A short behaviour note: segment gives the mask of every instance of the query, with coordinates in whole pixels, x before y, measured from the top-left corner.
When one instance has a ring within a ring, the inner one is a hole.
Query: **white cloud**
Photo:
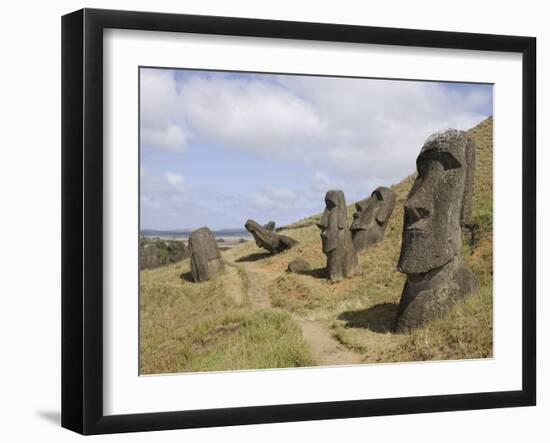
[[[353,182],[367,175],[372,179],[392,181],[407,175],[414,169],[414,161],[423,142],[432,132],[451,127],[467,129],[486,117],[479,110],[492,100],[489,89],[452,89],[440,83],[402,81],[291,76],[228,76],[222,73],[188,75],[177,83],[171,71],[147,70],[142,75],[143,140],[145,144],[161,149],[181,152],[187,144],[208,142],[247,151],[264,158],[300,163],[311,168],[328,171],[337,178]]]
[[[155,200],[149,196],[142,193],[141,198],[141,206],[150,209],[157,209],[161,207],[161,205],[159,201]]]
[[[198,139],[217,142],[237,148],[252,151],[258,154],[270,156],[274,154],[295,157],[308,150],[308,144],[323,131],[322,124],[314,109],[308,102],[279,85],[258,80],[230,79],[219,77],[209,78],[193,77],[183,82],[178,100],[178,112],[190,126]],[[294,148],[292,152],[278,152],[289,146]]]
[[[365,176],[394,180],[408,175],[414,167],[414,161],[425,139],[433,132],[450,127],[468,129],[486,117],[477,110],[491,99],[490,93],[473,92],[465,93],[446,87],[439,83],[329,78],[293,77],[279,77],[280,82],[292,92],[306,98],[321,117],[326,130],[316,145],[312,146],[308,159],[316,158],[322,166],[331,168],[335,173],[352,181]]]
[[[343,189],[349,202],[367,197],[376,186],[396,183],[414,171],[416,158],[425,139],[434,132],[448,128],[468,129],[485,118],[492,99],[491,88],[450,87],[441,83],[331,78],[188,72],[176,80],[173,70],[146,69],[141,74],[141,141],[145,148],[179,154],[213,144],[229,149],[247,152],[254,158],[253,165],[265,165],[266,171],[270,171],[269,160],[278,162],[278,170],[284,170],[281,165],[291,165],[288,177],[282,174],[262,176],[260,169],[249,172],[241,187],[233,186],[231,192],[224,189],[193,189],[181,174],[170,172],[156,176],[142,175],[142,190],[150,200],[143,205],[159,204],[166,209],[178,205],[182,214],[192,214],[194,220],[206,220],[226,226],[240,226],[246,218],[257,218],[261,222],[271,219],[283,223],[322,209],[324,193],[329,189]],[[224,161],[223,157],[210,159],[206,161]],[[256,159],[268,160],[259,164]],[[196,167],[207,167],[204,162]],[[194,177],[186,172],[190,181]]]
[[[171,172],[165,172],[164,176],[167,182],[175,189],[181,192],[185,190],[186,188],[185,183],[185,179],[183,175]]]
[[[332,183],[330,179],[326,175],[321,172],[317,171],[313,176],[311,180],[311,188],[314,193],[319,194],[327,191],[332,188]]]
[[[173,118],[173,113],[177,98],[176,89],[176,83],[173,72],[174,71],[161,69],[142,69],[140,77],[140,118],[142,126],[154,129],[158,129],[166,127],[167,123]]]
[[[140,178],[141,186],[141,194],[147,196],[148,199],[152,201],[162,201],[164,196],[170,196],[190,192],[190,188],[186,182],[185,178],[183,175],[172,172],[167,172],[161,175],[152,174],[143,170],[142,170]]]
[[[140,82],[140,120],[141,142],[144,147],[174,152],[184,152],[187,141],[187,137],[182,125],[174,123],[177,117],[176,109],[177,97],[176,82],[172,71],[159,69],[145,69],[141,71]]]
[[[252,202],[254,206],[260,209],[272,211],[287,211],[293,209],[298,199],[298,197],[292,190],[284,188],[268,187],[254,193],[252,197]]]
[[[162,174],[154,174],[142,167],[140,176],[141,212],[141,228],[157,228],[161,226],[164,228],[180,228],[185,226],[179,226],[170,219],[163,220],[178,206],[185,205],[191,200],[191,190],[182,174],[175,173],[169,171]],[[164,226],[158,224],[159,220],[157,218],[158,214],[162,214],[163,223],[172,223]]]

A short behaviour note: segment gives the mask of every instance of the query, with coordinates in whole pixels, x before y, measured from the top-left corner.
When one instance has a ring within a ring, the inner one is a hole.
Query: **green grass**
[[[284,367],[312,366],[314,362],[298,327],[288,314],[283,312],[254,310],[249,307],[245,294],[239,302],[226,290],[231,280],[237,279],[239,270],[228,269],[225,274],[211,281],[202,283],[191,283],[179,277],[189,271],[189,263],[185,262],[141,272],[140,317],[140,373],[145,374],[196,371]]]
[[[235,369],[296,367],[313,365],[314,362],[303,340],[300,329],[285,313],[269,310],[253,311],[242,309],[206,319],[194,325],[193,330],[195,340],[191,358],[186,359],[176,370],[185,371],[228,370]]]

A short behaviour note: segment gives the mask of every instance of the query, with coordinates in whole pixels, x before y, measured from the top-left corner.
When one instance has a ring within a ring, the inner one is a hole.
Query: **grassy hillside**
[[[178,263],[155,269],[141,271],[140,316],[140,363],[141,373],[154,373],[305,366],[315,364],[297,326],[288,315],[279,312],[251,308],[247,295],[246,286],[239,277],[239,271],[230,265],[222,277],[207,282],[197,283],[188,281],[189,259]]]
[[[469,131],[475,140],[477,153],[473,215],[473,220],[479,226],[475,246],[464,246],[465,260],[478,277],[481,291],[456,305],[446,316],[408,334],[398,334],[391,331],[405,276],[395,270],[400,250],[404,202],[414,179],[414,174],[392,186],[397,196],[395,208],[387,228],[384,241],[359,254],[361,274],[334,284],[323,279],[321,273],[326,260],[321,250],[319,231],[315,225],[318,215],[285,227],[283,233],[299,240],[300,246],[273,257],[259,250],[251,240],[223,253],[227,266],[227,272],[210,282],[197,284],[185,280],[185,274],[189,269],[189,261],[141,272],[141,372],[147,373],[300,366],[357,362],[389,362],[419,360],[479,358],[492,356],[492,117]],[[309,261],[314,268],[306,274],[289,274],[285,272],[289,261],[299,257]],[[316,335],[327,335],[320,343],[311,332],[313,324]],[[353,204],[349,205],[349,215],[353,214]],[[373,190],[365,190],[366,197]]]

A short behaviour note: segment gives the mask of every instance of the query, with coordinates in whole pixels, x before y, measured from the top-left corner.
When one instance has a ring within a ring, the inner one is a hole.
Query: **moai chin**
[[[194,282],[200,282],[209,280],[224,269],[224,263],[219,250],[214,236],[208,227],[202,227],[193,231],[189,239],[188,245],[191,259],[191,271]]]
[[[475,165],[475,149],[473,141],[465,132],[451,129],[433,134],[425,143],[417,159],[417,177],[411,189],[404,207],[404,220],[401,253],[398,264],[398,270],[407,275],[396,318],[396,330],[401,331],[414,328],[441,315],[455,302],[468,294],[477,292],[477,281],[475,275],[465,266],[462,256],[462,224],[469,220],[471,211]]]
[[[326,207],[317,226],[321,229],[322,250],[327,258],[326,274],[328,279],[335,281],[346,277],[350,277],[358,272],[358,260],[356,251],[352,241],[351,232],[348,226],[347,217],[347,209],[344,194],[341,190],[330,190],[326,193],[325,200]]]
[[[260,226],[255,220],[248,219],[245,224],[245,228],[251,233],[255,240],[256,245],[267,250],[272,253],[278,253],[291,248],[298,244],[298,242],[290,237],[278,234],[268,228]]]
[[[374,244],[379,242],[384,238],[384,234],[390,217],[393,211],[395,202],[395,192],[389,188],[385,187],[378,187],[372,192],[371,197],[360,201],[356,203],[356,211],[353,216],[353,221],[350,228],[352,232],[352,238],[354,246],[357,251],[363,250]]]

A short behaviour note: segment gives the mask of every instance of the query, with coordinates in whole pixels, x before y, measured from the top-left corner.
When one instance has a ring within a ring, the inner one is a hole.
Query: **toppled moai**
[[[208,227],[202,227],[193,231],[189,239],[188,245],[191,259],[191,271],[194,282],[200,282],[209,280],[224,269],[224,263],[219,250],[214,236]]]
[[[389,188],[385,187],[379,187],[372,192],[371,197],[360,201],[355,204],[356,210],[353,216],[353,221],[351,225],[352,237],[353,243],[357,251],[363,250],[374,244],[379,242],[384,238],[384,234],[390,217],[393,211],[395,202],[395,192]]]
[[[472,139],[463,131],[449,129],[432,135],[425,143],[417,159],[417,177],[411,189],[404,207],[404,220],[401,252],[398,264],[398,270],[408,275],[402,294],[396,318],[396,330],[403,331],[417,327],[441,315],[457,301],[472,293],[477,292],[477,279],[464,263],[462,255],[462,225],[469,220],[471,212],[475,165],[475,147]]]
[[[351,232],[348,226],[347,215],[347,210],[344,193],[339,190],[330,190],[326,193],[325,200],[325,209],[317,226],[321,229],[322,250],[327,258],[326,275],[329,280],[334,281],[347,277],[351,277],[358,272],[358,262],[357,253],[353,244],[352,239]]]
[[[256,245],[261,248],[265,249],[272,253],[278,253],[291,248],[298,244],[299,242],[287,236],[278,234],[260,225],[255,220],[248,219],[245,224],[245,228],[251,233],[255,240]]]

